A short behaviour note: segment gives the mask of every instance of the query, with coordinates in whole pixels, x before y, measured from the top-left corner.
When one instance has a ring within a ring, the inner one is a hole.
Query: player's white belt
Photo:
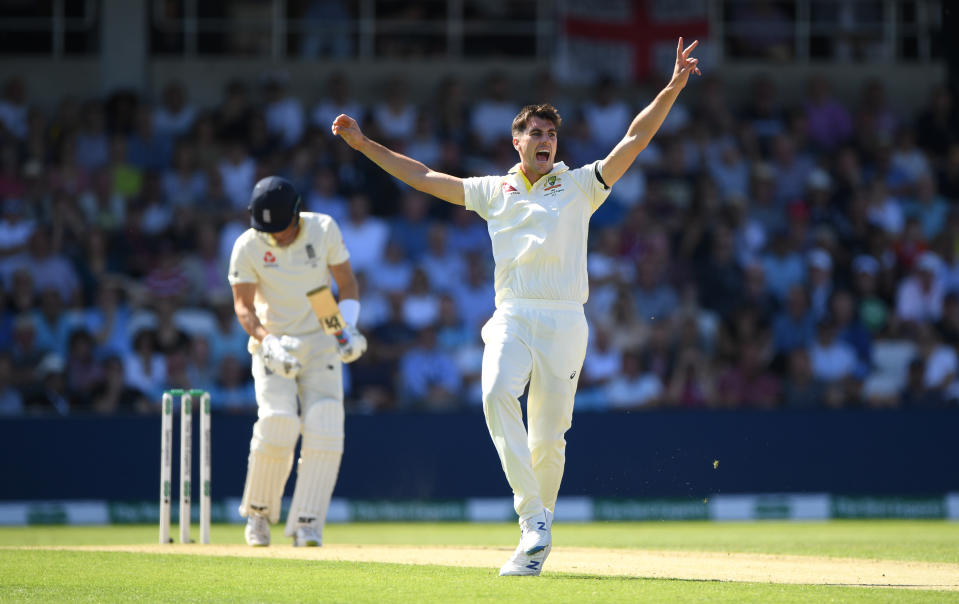
[[[574,301],[541,299],[521,298],[507,298],[499,301],[496,307],[501,309],[516,308],[531,308],[555,310],[583,310],[583,304]]]

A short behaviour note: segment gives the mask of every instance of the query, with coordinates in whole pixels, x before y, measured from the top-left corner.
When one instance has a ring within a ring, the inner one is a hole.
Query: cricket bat
[[[306,295],[312,308],[318,319],[325,333],[335,336],[339,341],[342,337],[342,333],[346,326],[345,321],[340,313],[337,303],[333,296],[329,286],[324,285],[307,292]]]

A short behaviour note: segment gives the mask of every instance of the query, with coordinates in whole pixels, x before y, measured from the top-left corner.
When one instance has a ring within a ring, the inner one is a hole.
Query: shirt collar
[[[508,174],[513,175],[520,179],[528,193],[536,183],[530,183],[526,176],[520,169],[522,163],[518,163],[509,170]],[[546,176],[557,174],[568,170],[568,168],[563,161],[554,163],[552,170],[545,175]],[[539,182],[544,177],[542,177],[535,182]]]
[[[556,174],[565,171],[569,169],[564,162],[560,161],[554,163],[552,170],[547,174],[549,175]],[[508,174],[514,174],[520,172],[521,163],[517,163],[509,170]]]

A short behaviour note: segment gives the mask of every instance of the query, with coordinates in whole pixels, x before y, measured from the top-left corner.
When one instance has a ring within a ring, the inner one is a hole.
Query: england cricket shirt
[[[254,301],[256,316],[270,333],[300,335],[318,330],[320,325],[306,298],[306,292],[321,286],[330,284],[329,266],[340,264],[350,259],[338,226],[330,216],[318,213],[302,212],[300,216],[300,231],[296,239],[286,247],[276,246],[271,235],[251,228],[238,237],[232,251],[228,277],[231,285],[242,283],[257,283]]]
[[[597,173],[599,161],[571,171],[563,162],[557,162],[550,173],[531,184],[516,164],[506,176],[475,177],[464,179],[465,207],[475,212],[487,221],[495,264],[494,288],[497,307],[505,299],[521,298],[568,301],[584,304],[588,296],[588,282],[586,265],[588,226],[590,216],[607,198],[611,189],[601,182]]]

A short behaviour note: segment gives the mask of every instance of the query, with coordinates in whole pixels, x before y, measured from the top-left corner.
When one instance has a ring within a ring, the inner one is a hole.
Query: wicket
[[[171,543],[170,526],[172,483],[173,408],[175,398],[180,397],[181,420],[180,425],[180,508],[179,523],[181,543],[190,543],[192,481],[192,452],[193,400],[198,397],[200,404],[200,479],[201,483],[200,518],[201,543],[210,544],[211,481],[210,410],[210,395],[207,391],[195,389],[189,390],[166,390],[162,395],[160,504],[159,543]]]

